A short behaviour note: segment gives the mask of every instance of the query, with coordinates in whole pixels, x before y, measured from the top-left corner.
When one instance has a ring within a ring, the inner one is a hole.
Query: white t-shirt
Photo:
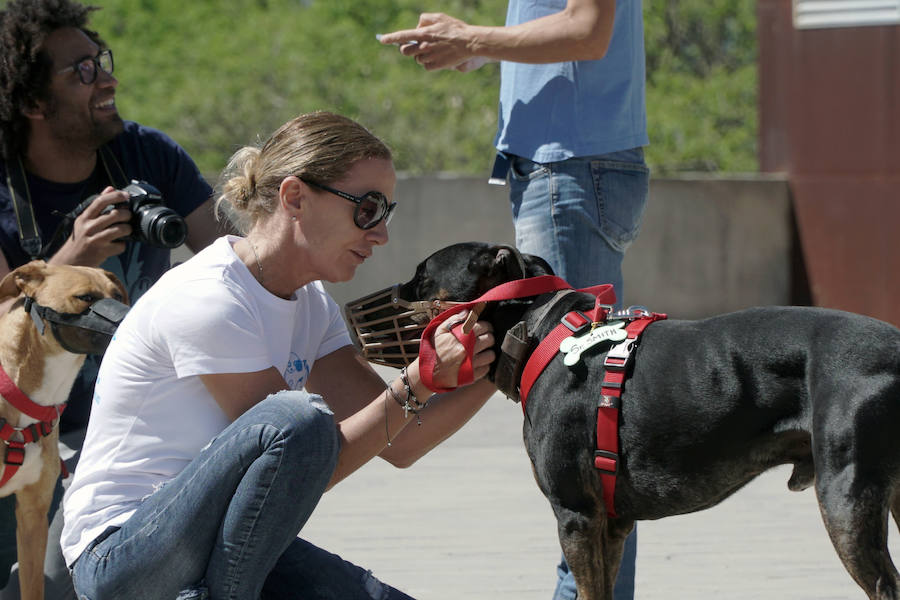
[[[142,500],[178,474],[230,421],[200,380],[200,374],[255,372],[274,366],[282,372],[290,390],[303,388],[315,360],[351,343],[338,306],[317,280],[297,290],[290,301],[275,296],[264,289],[235,254],[231,245],[240,238],[226,235],[188,261],[166,273],[128,312],[104,355],[95,387],[92,412],[80,461],[64,502],[65,522],[61,545],[67,563],[72,565],[86,546],[109,526],[121,525],[132,515]]]

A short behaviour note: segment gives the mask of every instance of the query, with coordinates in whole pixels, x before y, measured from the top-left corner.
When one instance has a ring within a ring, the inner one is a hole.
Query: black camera
[[[131,211],[132,216],[129,222],[132,227],[132,234],[121,239],[139,241],[158,247],[173,248],[179,246],[185,241],[187,234],[187,225],[183,217],[164,205],[160,191],[148,182],[134,180],[122,190],[128,194],[128,201],[123,204]],[[74,220],[98,195],[93,195],[85,200],[67,215]],[[118,205],[110,205],[100,214],[106,214]]]

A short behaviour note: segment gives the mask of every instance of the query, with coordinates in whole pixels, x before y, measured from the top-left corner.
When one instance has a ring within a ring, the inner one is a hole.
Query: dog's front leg
[[[575,580],[578,600],[613,600],[614,584],[624,549],[625,540],[633,525],[633,521],[627,524],[610,520],[603,514],[594,514],[590,515],[554,506],[557,518],[560,540],[563,553]]]
[[[44,600],[44,563],[48,532],[48,514],[54,490],[59,473],[59,458],[56,434],[41,439],[43,466],[39,480],[33,484],[23,488],[16,493],[17,546],[21,600]]]

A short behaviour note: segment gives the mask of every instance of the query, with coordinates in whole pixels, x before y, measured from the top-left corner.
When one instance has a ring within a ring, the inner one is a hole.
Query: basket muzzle
[[[417,358],[422,333],[430,321],[438,314],[463,302],[436,300],[408,301],[400,298],[398,294],[401,283],[389,287],[346,303],[344,307],[345,317],[355,338],[355,342],[367,360],[377,364],[398,368],[407,366]]]

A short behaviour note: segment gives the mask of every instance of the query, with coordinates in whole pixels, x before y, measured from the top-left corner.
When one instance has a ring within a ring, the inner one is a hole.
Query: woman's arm
[[[281,374],[274,366],[260,371],[248,373],[226,373],[199,375],[200,379],[230,420],[233,421],[269,395],[289,388]]]
[[[314,372],[319,375],[314,379],[323,383],[316,385],[311,374],[307,391],[322,395],[334,412],[341,444],[338,462],[329,484],[329,488],[357,469],[383,449],[389,441],[398,435],[408,421],[403,417],[402,410],[386,393],[385,385],[371,368],[355,359],[356,351],[352,346],[346,346],[316,361]],[[234,420],[269,395],[288,388],[281,374],[273,367],[252,373],[232,373],[200,375],[201,380],[230,420]],[[342,373],[338,378],[334,373]]]
[[[345,477],[377,455],[399,467],[407,467],[456,431],[472,417],[496,389],[489,382],[479,381],[454,392],[433,399],[419,415],[407,414],[395,399],[406,397],[403,385],[398,376],[387,385],[352,346],[346,346],[317,360],[307,383],[307,390],[322,395],[336,415],[342,444],[338,464],[330,486]],[[479,322],[475,329],[477,339],[473,363],[476,379],[483,378],[495,356],[492,350],[493,336],[487,323]],[[431,393],[420,383],[417,360],[408,368],[408,378],[417,397],[424,401]],[[462,356],[461,352],[453,355],[449,362],[454,365],[443,376],[447,382],[442,384],[452,388]],[[439,345],[452,344],[463,348],[448,331],[435,337]],[[445,350],[438,350],[439,355],[447,356],[456,352]]]

